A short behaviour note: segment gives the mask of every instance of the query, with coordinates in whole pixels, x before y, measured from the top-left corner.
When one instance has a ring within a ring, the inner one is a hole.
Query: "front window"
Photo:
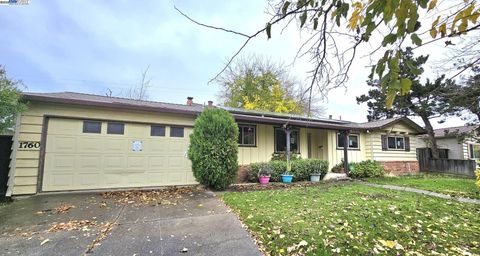
[[[276,128],[275,131],[275,152],[286,152],[287,150],[287,143],[286,134],[283,128]],[[299,131],[297,130],[292,130],[290,134],[290,151],[295,153],[299,153]]]
[[[239,125],[239,131],[238,144],[241,146],[255,146],[256,140],[256,127],[252,125]]]
[[[471,158],[480,159],[480,145],[476,144],[470,144],[470,152]]]
[[[388,140],[388,149],[393,149],[404,150],[405,148],[405,138],[403,137],[390,137],[389,135]]]
[[[348,144],[348,148],[351,149],[359,149],[359,136],[356,134],[351,134],[349,135]],[[343,150],[344,145],[344,141],[345,135],[340,133],[337,133],[337,148],[342,148]]]

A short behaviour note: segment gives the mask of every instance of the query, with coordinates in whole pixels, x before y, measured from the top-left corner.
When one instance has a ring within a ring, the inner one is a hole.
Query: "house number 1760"
[[[32,149],[36,148],[35,149],[40,147],[40,142],[20,142],[19,144],[19,148],[24,149]]]

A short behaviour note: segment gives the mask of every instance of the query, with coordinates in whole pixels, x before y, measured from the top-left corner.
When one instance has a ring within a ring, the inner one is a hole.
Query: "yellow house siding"
[[[371,159],[379,161],[416,161],[416,146],[417,142],[416,138],[415,131],[406,125],[401,123],[394,124],[396,125],[388,127],[381,131],[375,131],[370,133],[371,139],[370,146],[372,150],[370,155]],[[382,151],[381,135],[402,136],[408,136],[410,141],[410,151],[400,150],[392,150]]]
[[[344,153],[343,149],[337,149],[337,131],[333,131],[329,130],[327,133],[328,152],[329,170],[334,166],[341,162],[344,157]],[[348,149],[348,162],[358,162],[366,160],[366,152],[365,133],[351,132],[359,135],[360,145],[360,150]]]
[[[239,150],[238,159],[239,165],[247,165],[251,163],[261,162],[265,162],[270,161],[274,152],[274,129],[279,126],[260,124],[256,124],[257,129],[256,136],[256,147],[247,147],[239,146]],[[308,158],[308,150],[307,133],[313,131],[303,128],[299,128],[299,140],[300,154],[303,159]],[[312,140],[313,143],[313,137]],[[313,144],[312,147],[313,150]]]

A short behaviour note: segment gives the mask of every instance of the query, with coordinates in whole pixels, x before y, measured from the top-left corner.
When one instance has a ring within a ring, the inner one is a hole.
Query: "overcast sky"
[[[151,79],[150,100],[184,103],[187,96],[193,96],[196,103],[214,100],[219,89],[217,85],[207,83],[223,66],[226,61],[243,44],[242,37],[198,26],[187,20],[174,10],[174,5],[192,17],[205,23],[230,28],[249,34],[263,27],[268,17],[265,13],[266,1],[252,0],[244,1],[93,1],[47,1],[31,0],[28,6],[0,6],[0,46],[0,64],[5,66],[9,77],[24,80],[26,91],[39,92],[71,91],[104,95],[110,88],[115,96],[140,82],[142,72],[150,65],[148,75]],[[366,81],[369,71],[367,58],[361,58],[354,63],[347,89],[343,88],[330,92],[324,104],[327,108],[325,115],[331,114],[335,117],[358,122],[366,121],[367,108],[356,104],[355,97],[367,91]],[[293,28],[281,33],[273,27],[273,39],[268,40],[263,34],[251,42],[244,51],[245,54],[258,54],[287,64],[291,63],[303,37]],[[299,60],[291,69],[291,74],[308,83],[307,71],[311,68],[306,60]],[[459,119],[451,119],[440,125],[434,122],[435,127],[464,125]],[[431,48],[427,53],[435,51]]]

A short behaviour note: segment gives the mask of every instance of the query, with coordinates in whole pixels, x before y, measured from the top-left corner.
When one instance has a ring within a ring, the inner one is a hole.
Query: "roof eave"
[[[43,96],[27,94],[23,94],[23,99],[29,101],[33,101],[50,103],[71,104],[77,105],[90,106],[110,108],[115,108],[133,110],[154,112],[192,115],[194,116],[199,114],[202,111],[192,110],[183,110],[167,108],[152,107],[146,106],[140,106],[122,103],[108,102],[102,102],[85,100],[75,99],[67,99],[55,97],[47,96]]]

